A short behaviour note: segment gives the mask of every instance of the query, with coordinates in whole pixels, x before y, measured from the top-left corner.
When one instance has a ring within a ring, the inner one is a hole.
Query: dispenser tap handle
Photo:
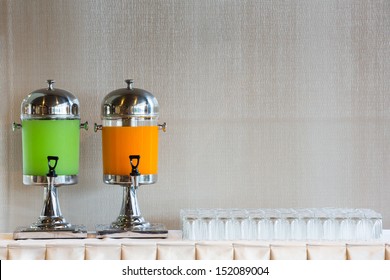
[[[49,173],[47,173],[47,176],[50,177],[57,177],[57,175],[55,171],[55,169],[57,165],[59,158],[58,156],[49,156],[47,157],[48,161]],[[54,161],[54,165],[51,165],[51,161]]]
[[[138,170],[138,167],[140,159],[140,155],[131,155],[129,156],[131,167],[132,165],[132,172],[129,174],[132,176],[139,176],[140,174]],[[136,160],[136,163],[132,162],[135,160]]]
[[[80,124],[80,129],[85,129],[87,131],[89,127],[88,121],[85,122]]]
[[[14,131],[18,129],[21,129],[22,127],[22,125],[14,122],[12,125],[12,130]]]
[[[94,125],[94,132],[97,132],[98,130],[102,130],[103,125],[102,127],[102,125],[98,125],[96,122]]]
[[[165,122],[162,124],[158,124],[159,129],[163,131],[164,132],[166,132],[167,127],[167,123]]]

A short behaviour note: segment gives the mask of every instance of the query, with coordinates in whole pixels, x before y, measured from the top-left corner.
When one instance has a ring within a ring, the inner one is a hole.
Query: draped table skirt
[[[0,234],[0,260],[6,260],[390,260],[390,230],[385,230],[382,239],[373,241],[334,242],[328,241],[218,241],[189,241],[181,239],[181,231],[170,230],[166,239],[114,239],[110,238],[96,239],[94,234],[89,234],[87,239],[58,239],[36,240],[12,240],[12,234]]]

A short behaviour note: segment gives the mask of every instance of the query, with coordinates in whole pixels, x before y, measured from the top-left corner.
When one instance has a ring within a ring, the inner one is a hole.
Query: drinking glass
[[[181,210],[181,220],[183,232],[183,238],[189,240],[196,240],[198,237],[197,220],[198,222],[198,211],[195,209],[185,209]]]
[[[231,209],[230,214],[230,225],[231,229],[230,230],[231,235],[230,238],[232,240],[247,240],[249,235],[249,222],[248,213],[246,209]]]
[[[289,210],[287,209],[278,209],[276,213],[276,216],[274,224],[274,239],[279,240],[286,240],[290,239],[290,225],[289,220],[291,216]]]
[[[219,240],[228,240],[230,239],[229,228],[230,214],[228,209],[217,209],[215,213],[216,215],[216,239]]]
[[[294,212],[294,217],[291,222],[291,239],[296,240],[305,240],[307,237],[307,227],[306,220],[310,213],[307,209],[299,209],[295,211]]]
[[[198,218],[199,225],[198,230],[199,228],[199,239],[204,240],[215,240],[216,238],[216,230],[215,211],[212,209],[200,209],[198,210],[198,214],[199,220]]]

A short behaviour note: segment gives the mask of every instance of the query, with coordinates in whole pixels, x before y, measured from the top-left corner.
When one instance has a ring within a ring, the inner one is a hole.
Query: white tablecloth
[[[97,239],[92,235],[85,239],[60,239],[38,240],[12,240],[12,234],[0,234],[0,260],[88,260],[212,260],[316,260],[320,259],[333,260],[390,260],[390,230],[385,230],[381,240],[360,242],[346,242],[308,241],[304,242],[286,241],[192,241],[182,240],[180,231],[169,231],[168,238],[164,239],[149,239],[145,240],[133,239],[113,239],[109,238]]]

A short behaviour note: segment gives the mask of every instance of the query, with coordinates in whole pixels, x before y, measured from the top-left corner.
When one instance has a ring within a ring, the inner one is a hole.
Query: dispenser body
[[[107,184],[125,185],[130,184],[130,177],[131,167],[129,163],[129,155],[140,155],[139,178],[139,184],[153,184],[157,182],[158,172],[158,138],[159,130],[161,125],[158,125],[159,111],[159,105],[157,100],[151,93],[144,90],[133,87],[133,79],[126,80],[127,88],[115,90],[109,93],[104,99],[101,106],[101,111],[102,125],[97,126],[102,132],[103,181]]]
[[[57,169],[56,185],[69,185],[76,184],[79,171],[80,129],[88,129],[88,122],[80,124],[79,105],[79,100],[71,93],[63,89],[53,88],[54,80],[47,80],[48,87],[36,90],[32,92],[22,101],[21,108],[21,124],[13,123],[13,129],[21,129],[22,133],[23,177],[23,183],[26,185],[45,185],[47,182],[47,156],[54,156],[59,157],[59,161]]]

